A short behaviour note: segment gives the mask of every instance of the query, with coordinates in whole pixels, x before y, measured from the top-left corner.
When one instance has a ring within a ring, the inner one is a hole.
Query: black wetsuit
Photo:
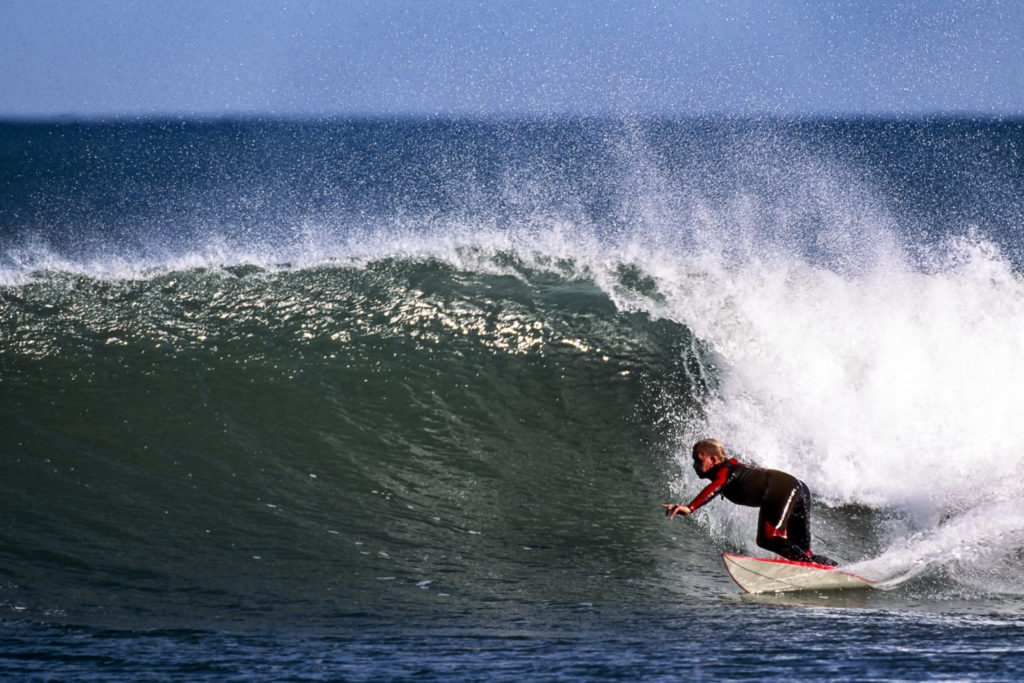
[[[790,560],[835,565],[833,561],[823,556],[811,554],[810,525],[811,497],[806,484],[787,473],[744,465],[733,458],[712,469],[702,477],[712,480],[688,506],[691,512],[721,493],[732,502],[740,505],[760,508],[757,536],[757,545]]]

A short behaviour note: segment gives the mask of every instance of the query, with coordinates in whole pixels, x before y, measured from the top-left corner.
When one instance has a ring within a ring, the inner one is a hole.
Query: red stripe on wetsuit
[[[721,487],[726,483],[729,473],[729,463],[734,464],[739,464],[737,460],[733,459],[729,459],[727,463],[723,463],[719,465],[712,471],[713,477],[711,483],[706,486],[694,499],[687,507],[694,511],[720,492]]]

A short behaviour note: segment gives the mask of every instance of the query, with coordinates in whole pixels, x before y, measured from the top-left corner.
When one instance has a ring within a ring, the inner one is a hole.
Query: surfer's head
[[[693,445],[693,455],[695,456],[699,453],[705,453],[716,457],[721,462],[727,461],[727,456],[725,448],[720,442],[714,439],[704,439]]]
[[[696,473],[701,477],[707,477],[711,471],[720,464],[728,460],[725,449],[721,443],[714,439],[706,439],[696,443],[693,447],[693,466]]]

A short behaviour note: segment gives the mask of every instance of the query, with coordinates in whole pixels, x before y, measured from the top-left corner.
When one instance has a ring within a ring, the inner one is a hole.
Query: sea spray
[[[1018,425],[1020,290],[1018,124],[981,125],[982,149],[971,142],[980,125],[741,121],[369,122],[8,126],[3,130],[19,163],[0,189],[0,346],[4,541],[0,603],[26,618],[126,625],[319,624],[384,615],[469,615],[477,623],[503,623],[581,605],[708,605],[715,613],[735,590],[716,559],[723,548],[755,552],[752,511],[716,502],[694,518],[667,523],[658,504],[697,491],[687,449],[697,437],[716,436],[743,460],[792,471],[815,491],[815,547],[897,584],[881,603],[899,611],[922,596],[971,596],[971,609],[1019,610]]]
[[[718,391],[705,407],[706,420],[684,427],[689,438],[712,434],[724,440],[739,458],[796,473],[809,483],[820,506],[864,505],[899,518],[903,523],[877,530],[886,553],[911,556],[919,534],[931,532],[932,562],[943,561],[936,538],[947,539],[950,565],[966,564],[963,548],[971,546],[978,562],[1019,551],[1024,513],[1011,507],[999,508],[996,535],[970,524],[951,524],[950,520],[985,509],[992,500],[1019,500],[1024,490],[1019,473],[1024,450],[1024,426],[1017,409],[1024,397],[1024,282],[990,244],[965,244],[947,268],[923,271],[892,257],[863,275],[842,275],[793,259],[749,264],[739,268],[709,269],[703,277],[690,277],[684,295],[674,293],[676,315],[720,358]],[[843,540],[819,524],[815,529],[825,547],[843,553]]]

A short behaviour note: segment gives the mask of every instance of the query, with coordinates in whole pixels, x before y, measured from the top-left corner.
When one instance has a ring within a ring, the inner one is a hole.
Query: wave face
[[[733,591],[717,563],[720,549],[754,552],[754,511],[716,502],[685,523],[666,523],[657,503],[691,497],[701,485],[688,468],[689,443],[715,435],[743,460],[791,471],[815,492],[817,545],[888,588],[885,604],[961,604],[1024,608],[1024,480],[1024,421],[1024,283],[1021,279],[1022,126],[1013,122],[810,122],[692,121],[344,122],[13,125],[0,126],[4,165],[0,183],[0,605],[29,618],[112,623],[327,623],[341,616],[417,611],[507,615],[565,603],[653,604]]]

